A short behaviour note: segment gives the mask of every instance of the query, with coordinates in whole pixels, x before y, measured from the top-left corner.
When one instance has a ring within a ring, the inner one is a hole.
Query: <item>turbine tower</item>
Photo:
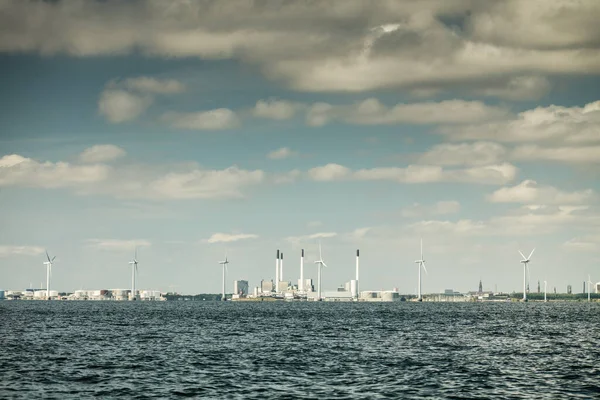
[[[544,281],[544,302],[547,302],[547,281]]]
[[[225,277],[226,273],[227,265],[229,262],[227,258],[227,254],[225,255],[225,259],[224,261],[220,261],[219,264],[221,264],[223,269],[222,270],[222,301],[225,301]]]
[[[588,275],[588,302],[592,301],[591,300],[591,285],[594,283],[592,283],[590,275]]]
[[[327,267],[327,266],[323,260],[322,255],[321,248],[321,244],[319,241],[319,260],[315,261],[315,264],[319,265],[318,266],[318,300],[321,301],[321,276],[322,266]]]
[[[527,279],[528,265],[533,254],[535,250],[535,247],[530,254],[529,257],[525,257],[523,253],[519,250],[519,254],[524,258],[519,262],[522,263],[524,268],[523,295],[523,301],[527,301]]]
[[[420,242],[421,250],[421,257],[420,259],[415,261],[418,265],[418,301],[422,301],[421,277],[421,267],[423,268],[426,273],[427,273],[427,271],[425,265],[425,261],[423,255],[423,246],[422,237]]]
[[[52,266],[53,262],[56,257],[55,255],[51,260],[50,258],[47,251],[46,250],[47,261],[43,263],[47,268],[47,276],[46,295],[46,299],[50,301],[50,278]]]
[[[136,275],[138,269],[137,252],[137,246],[135,249],[134,258],[133,260],[128,263],[132,266],[132,282],[131,297],[131,301],[136,300],[137,296],[136,295],[135,283]]]

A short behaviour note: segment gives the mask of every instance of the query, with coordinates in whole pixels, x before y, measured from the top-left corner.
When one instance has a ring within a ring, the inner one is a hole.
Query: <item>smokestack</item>
[[[300,269],[300,283],[298,288],[300,292],[303,292],[305,283],[304,280],[304,249],[301,250]]]
[[[275,286],[275,291],[278,292],[279,292],[279,266],[280,252],[281,251],[277,250],[276,259],[276,274],[275,281],[276,279]]]
[[[358,297],[359,289],[359,249],[357,249],[356,254],[356,291]]]
[[[283,281],[283,252],[281,252],[280,263],[280,272],[279,277],[280,281]]]

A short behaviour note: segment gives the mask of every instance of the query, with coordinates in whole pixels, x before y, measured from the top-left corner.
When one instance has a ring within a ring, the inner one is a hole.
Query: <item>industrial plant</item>
[[[401,294],[398,289],[373,291],[369,290],[362,290],[360,283],[360,250],[356,250],[354,278],[340,285],[334,290],[323,290],[322,269],[327,267],[320,242],[318,259],[313,262],[317,267],[317,280],[306,278],[304,273],[305,251],[301,249],[299,263],[299,278],[295,281],[284,278],[284,252],[276,249],[275,270],[275,279],[261,280],[259,285],[251,286],[248,280],[234,280],[232,292],[228,293],[226,284],[229,261],[227,254],[219,264],[222,269],[221,295],[206,294],[202,295],[179,295],[175,293],[166,293],[156,290],[136,290],[136,280],[139,262],[136,249],[133,257],[129,263],[131,267],[131,289],[114,289],[76,290],[71,293],[62,293],[50,289],[52,269],[56,256],[52,257],[46,252],[46,259],[43,263],[46,267],[46,287],[37,289],[31,288],[23,290],[0,290],[0,300],[79,300],[102,301],[145,301],[190,300],[250,301],[300,301],[349,302],[390,302],[405,301],[428,302],[507,301],[545,301],[564,299],[567,295],[579,300],[587,298],[587,301],[597,300],[600,289],[600,282],[593,284],[590,276],[583,283],[583,292],[580,296],[571,294],[572,286],[568,284],[566,296],[557,294],[555,289],[549,297],[547,292],[548,282],[543,280],[543,298],[539,280],[536,294],[530,293],[530,283],[529,264],[535,249],[527,257],[519,250],[523,267],[523,293],[511,294],[494,291],[484,291],[480,280],[478,291],[462,293],[447,288],[438,293],[422,293],[422,270],[427,274],[423,249],[423,241],[420,240],[420,257],[416,262],[418,269],[416,294]]]

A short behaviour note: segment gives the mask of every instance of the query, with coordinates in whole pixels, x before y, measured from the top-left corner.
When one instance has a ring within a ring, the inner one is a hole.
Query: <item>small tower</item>
[[[538,279],[537,292],[540,293],[541,293],[540,286],[540,282]]]
[[[479,284],[479,288],[478,292],[481,294],[483,291],[482,286],[482,282],[480,278]]]

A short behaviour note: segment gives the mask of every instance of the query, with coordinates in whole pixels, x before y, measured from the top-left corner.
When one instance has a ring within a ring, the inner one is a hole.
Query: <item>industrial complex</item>
[[[222,266],[222,282],[220,295],[180,295],[176,293],[167,293],[156,290],[136,290],[136,278],[138,267],[137,250],[131,262],[131,289],[121,289],[76,290],[71,293],[63,293],[50,289],[50,273],[56,256],[51,258],[46,251],[46,288],[18,290],[0,290],[0,300],[68,300],[127,301],[201,300],[262,301],[315,301],[338,302],[368,302],[425,301],[448,302],[485,301],[510,301],[515,300],[514,294],[500,293],[496,291],[484,291],[480,280],[478,290],[466,293],[457,292],[452,289],[445,289],[439,293],[422,293],[421,269],[426,271],[422,240],[420,259],[414,262],[418,265],[418,285],[416,294],[401,294],[398,289],[373,291],[369,290],[360,290],[360,251],[356,249],[355,274],[354,278],[342,284],[334,290],[322,290],[322,268],[328,266],[323,259],[321,246],[319,242],[319,259],[313,262],[317,265],[317,280],[306,278],[304,273],[305,251],[301,249],[299,267],[299,278],[295,281],[284,278],[284,254],[280,250],[276,250],[275,269],[275,279],[263,280],[257,285],[251,286],[248,280],[234,280],[231,293],[227,291],[226,278],[227,266],[230,262],[227,257],[218,263]],[[522,301],[528,301],[528,295],[532,300],[548,301],[547,282],[544,281],[542,293],[540,281],[537,286],[537,295],[529,291],[528,266],[534,251],[526,258],[521,251],[524,275]],[[600,291],[600,282],[593,284],[589,276],[587,281],[583,283],[583,295],[587,294],[587,300],[597,299]],[[555,287],[550,299],[557,300],[558,296]],[[572,287],[568,284],[566,296],[572,296]]]

